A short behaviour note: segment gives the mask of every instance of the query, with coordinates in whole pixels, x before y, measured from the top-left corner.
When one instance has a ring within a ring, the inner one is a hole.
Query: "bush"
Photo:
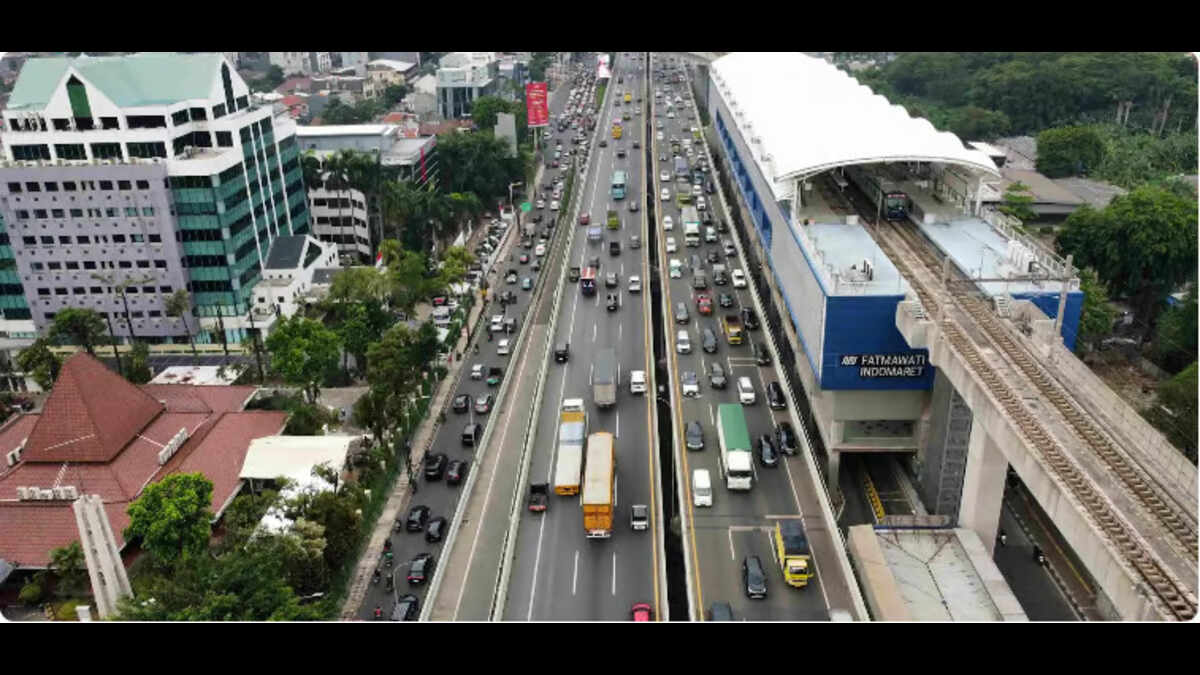
[[[323,406],[315,404],[298,404],[291,409],[291,413],[284,431],[284,435],[323,435],[323,425],[335,422],[332,417]]]
[[[448,371],[448,369],[444,366],[437,366],[433,369],[433,373],[436,380],[440,380],[444,379]]]
[[[23,586],[19,593],[18,599],[23,603],[29,605],[37,604],[43,598],[44,592],[42,585],[34,581],[31,581]]]
[[[1043,226],[1039,228],[1039,232],[1043,235],[1054,235],[1054,227],[1046,225],[1048,226]]]

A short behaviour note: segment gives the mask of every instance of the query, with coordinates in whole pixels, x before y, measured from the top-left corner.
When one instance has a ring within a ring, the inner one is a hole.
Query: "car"
[[[773,442],[768,434],[762,434],[758,440],[757,444],[759,459],[761,464],[766,467],[776,467],[779,462],[779,457],[777,453]]]
[[[706,252],[705,258],[707,262],[711,264],[718,263],[720,260],[719,254],[714,248],[709,248]]]
[[[521,286],[522,290],[527,291],[532,290],[532,281],[530,277],[524,277],[521,282]]]
[[[669,215],[664,215],[662,221],[662,226],[664,231],[673,231],[673,218]]]
[[[585,212],[579,215],[578,224],[585,226],[590,224],[590,214]]]
[[[736,249],[734,245],[731,240],[725,239],[722,244],[724,253],[727,257],[733,257],[737,255]]]
[[[702,189],[700,185],[693,185],[691,191],[693,196],[699,197],[702,196]],[[698,209],[699,207],[700,200],[698,198],[697,203]]]
[[[666,162],[668,159],[665,153],[666,152],[661,152],[659,156],[659,161],[662,162]],[[664,180],[669,180],[669,174],[667,174],[668,178]],[[661,122],[659,127],[660,129],[661,127]]]
[[[780,410],[787,408],[786,398],[782,389],[778,381],[773,381],[767,384],[766,392],[768,404],[771,409]]]
[[[629,278],[629,289],[628,289],[630,293],[640,293],[642,290],[642,283],[640,277],[636,275],[634,275]]]
[[[534,243],[532,237],[526,237],[522,240],[521,244],[523,248],[530,249],[533,247]]]
[[[675,319],[678,324],[687,324],[690,320],[690,315],[685,303],[681,302],[677,302],[675,310]]]
[[[731,273],[732,283],[735,288],[746,288],[747,284],[744,272],[738,268],[734,268]]]
[[[750,378],[746,376],[742,376],[737,379],[737,388],[740,403],[744,405],[753,405],[756,401],[756,393],[754,389],[753,384]]]
[[[696,297],[697,308],[700,315],[711,315],[713,310],[712,307],[712,299],[707,295],[701,294]]]
[[[767,597],[767,581],[766,574],[761,561],[758,556],[752,555],[744,558],[742,568],[743,581],[746,595],[751,598],[762,599]]]
[[[518,259],[521,264],[528,264],[530,257],[527,253],[522,253]]]
[[[641,602],[633,604],[631,611],[633,622],[649,622],[653,620],[652,611],[651,607],[648,603]]]
[[[661,188],[661,201],[669,201],[671,197],[670,196],[670,191],[666,188]]]
[[[446,475],[446,483],[449,485],[457,485],[465,478],[469,464],[466,460],[453,460],[448,464]]]
[[[709,376],[710,386],[716,389],[725,389],[727,385],[727,381],[724,369],[720,363],[715,362],[710,365],[709,372]]]
[[[515,271],[510,270],[505,276],[505,282],[509,284],[516,284],[518,277]]]
[[[476,398],[475,403],[475,412],[478,414],[486,414],[490,412],[493,404],[493,396],[490,394],[485,394]]]
[[[639,209],[639,200],[635,199],[628,200],[629,207],[629,211],[633,212],[637,212]]]
[[[539,198],[536,202],[536,208],[539,209],[544,209],[545,207],[545,201]]]
[[[685,354],[691,353],[690,337],[687,330],[680,330],[677,332],[676,345],[676,350],[678,353]]]
[[[617,159],[618,158],[625,158],[626,156],[626,151],[622,148],[618,148],[616,152]],[[625,119],[629,119],[627,115]]]
[[[797,444],[797,436],[790,422],[786,421],[782,421],[778,423],[776,430],[776,437],[779,447],[782,452],[789,455],[796,455],[798,451]]]
[[[718,340],[716,334],[711,328],[705,327],[702,332],[702,348],[705,353],[716,353],[718,349]]]
[[[610,256],[619,256],[621,252],[621,245],[619,240],[611,240],[609,243],[609,250]]]
[[[606,148],[607,146],[607,139],[603,138],[602,137],[598,145],[602,148]]]
[[[453,412],[460,414],[465,413],[470,409],[470,396],[465,394],[460,394],[453,399],[452,406]]]
[[[670,171],[664,170],[660,172],[660,180],[663,182],[670,182],[671,178]]]
[[[664,141],[664,133],[661,131],[662,127],[662,122],[659,120],[657,128],[660,130],[656,132],[656,140],[660,142]]]
[[[391,621],[413,621],[417,619],[419,612],[420,603],[418,597],[412,594],[405,594],[398,597],[391,613]]]
[[[735,621],[734,616],[731,608],[729,604],[724,602],[716,602],[711,605],[708,621]]]
[[[434,453],[426,456],[424,466],[425,479],[428,481],[440,480],[443,476],[447,463],[447,456],[443,453]]]
[[[405,528],[407,532],[419,532],[423,530],[429,520],[431,513],[430,507],[424,505],[417,505],[410,508],[407,515]]]
[[[443,539],[448,523],[447,517],[438,517],[429,521],[425,531],[425,540],[429,543],[434,543],[439,542]]]
[[[539,257],[546,255],[546,247],[544,243],[539,243],[535,249],[535,255]]]
[[[476,364],[472,366],[471,375],[470,374],[471,379],[479,380],[483,378],[484,372],[484,366],[481,364]]]
[[[674,237],[666,237],[666,253],[672,253],[677,252],[677,245],[676,241]],[[669,221],[669,217],[664,219],[664,223]]]
[[[436,560],[432,554],[428,553],[422,553],[417,555],[410,561],[407,576],[407,580],[410,585],[419,585],[425,583],[433,574],[435,568]]]
[[[636,250],[641,248],[641,240],[639,235],[634,234],[630,236],[630,240],[629,247]]]
[[[746,328],[749,330],[756,330],[761,326],[753,309],[748,307],[743,307],[741,311],[741,315]]]
[[[700,450],[704,448],[704,444],[702,427],[699,421],[692,420],[686,423],[685,428],[686,447],[690,450]]]
[[[721,293],[718,297],[718,303],[720,307],[724,308],[728,308],[734,306],[734,300],[733,296],[727,293]]]
[[[649,525],[649,506],[642,504],[635,504],[631,506],[631,528],[635,531],[642,531],[648,529]]]
[[[500,294],[500,298],[503,300],[506,305],[510,305],[516,303],[517,297],[515,293],[511,291],[506,290]]]
[[[709,195],[715,194],[716,190],[714,181],[710,179],[705,182],[705,192]]]
[[[605,278],[605,286],[609,288],[616,288],[619,284],[619,280],[618,276],[616,272],[608,272]]]
[[[619,301],[618,296],[614,293],[608,293],[606,297],[606,309],[609,311],[616,311],[619,307]]]
[[[697,374],[693,371],[683,371],[681,374],[681,380],[682,392],[685,397],[693,397],[698,396],[700,392]]]
[[[509,355],[511,347],[509,339],[503,339],[498,342],[497,347],[497,355]]]

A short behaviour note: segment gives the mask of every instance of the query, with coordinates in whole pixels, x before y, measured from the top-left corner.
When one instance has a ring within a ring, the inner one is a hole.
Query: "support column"
[[[827,487],[832,497],[840,494],[840,485],[839,481],[841,452],[833,448],[828,448],[828,464]]]
[[[1004,455],[996,444],[985,432],[984,425],[972,425],[959,516],[959,526],[974,530],[991,556],[994,552],[1008,464]]]

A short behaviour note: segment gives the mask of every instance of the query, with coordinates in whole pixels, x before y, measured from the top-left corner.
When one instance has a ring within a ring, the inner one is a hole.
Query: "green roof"
[[[127,56],[70,58],[60,57],[29,59],[25,61],[7,106],[8,110],[32,110],[44,108],[63,79],[68,68],[73,68],[89,83],[121,107],[167,105],[191,99],[207,99],[217,78],[222,57],[219,53],[184,54],[147,52]]]

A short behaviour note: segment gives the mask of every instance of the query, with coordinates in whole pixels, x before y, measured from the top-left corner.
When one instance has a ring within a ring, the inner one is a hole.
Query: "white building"
[[[327,52],[268,52],[270,65],[280,66],[286,77],[296,73],[307,75],[329,71],[332,67],[331,53]]]
[[[387,59],[377,59],[366,63],[367,74],[375,83],[378,89],[382,89],[390,85],[402,85],[406,84],[408,76],[417,72],[417,64]]]
[[[266,336],[277,317],[286,318],[292,316],[307,303],[317,298],[312,292],[314,272],[318,269],[339,267],[337,251],[334,245],[323,243],[311,236],[296,235],[277,238],[272,244],[264,267],[263,278],[255,287],[252,314],[258,327]]]
[[[344,68],[365,65],[369,60],[368,52],[335,52],[340,58],[340,67]]]
[[[455,52],[442,57],[437,74],[437,93],[440,114],[446,119],[456,119],[468,116],[471,103],[481,97],[495,94],[499,74],[499,62],[494,52]]]

